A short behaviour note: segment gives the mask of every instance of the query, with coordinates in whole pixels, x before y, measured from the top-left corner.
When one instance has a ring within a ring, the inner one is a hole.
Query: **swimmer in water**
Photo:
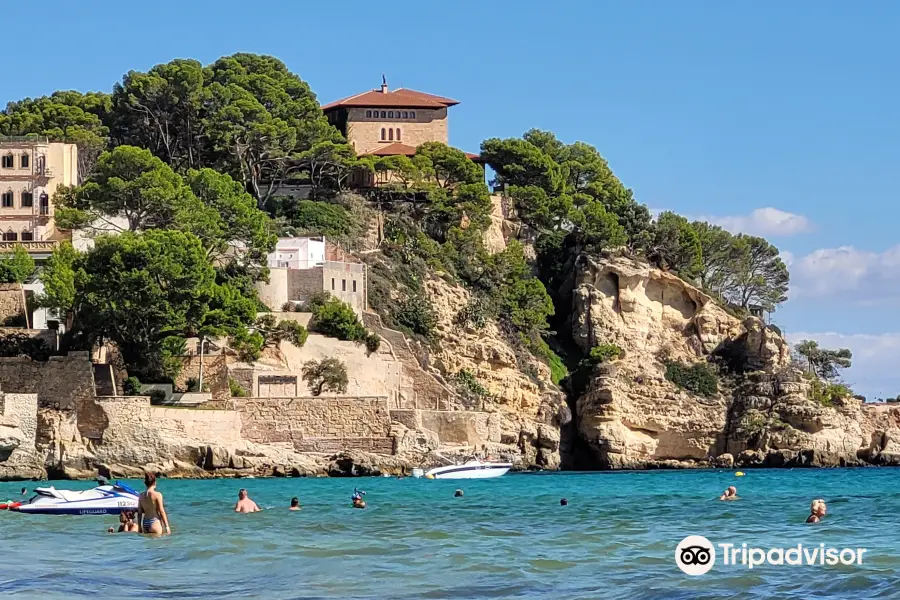
[[[824,517],[827,511],[825,502],[821,499],[816,499],[812,501],[810,509],[810,514],[805,523],[817,523]]]
[[[248,497],[247,489],[239,489],[239,498],[234,508],[234,512],[245,513],[260,512],[261,510],[255,502]]]
[[[568,505],[568,501],[566,498],[562,498],[560,501],[560,505],[562,506],[566,506]]]
[[[459,489],[456,489],[454,493],[454,497],[463,497],[464,495],[464,494],[463,490]]]
[[[301,510],[301,506],[300,505],[299,500],[297,497],[293,497],[290,504],[289,510],[293,511],[297,511]]]
[[[27,495],[27,488],[23,487],[21,490],[21,495]]]
[[[139,495],[139,504],[137,514],[137,520],[141,533],[155,535],[170,534],[171,532],[164,504],[163,495],[156,490],[157,477],[153,472],[147,472],[144,478],[146,490]]]
[[[362,497],[367,493],[365,491],[361,491],[354,487],[354,492],[352,496],[352,508],[365,508],[366,504]]]
[[[729,486],[723,493],[718,499],[724,501],[734,500],[738,499],[736,487],[734,486]]]
[[[135,512],[130,510],[120,512],[120,525],[117,532],[139,533],[140,529],[135,521]]]

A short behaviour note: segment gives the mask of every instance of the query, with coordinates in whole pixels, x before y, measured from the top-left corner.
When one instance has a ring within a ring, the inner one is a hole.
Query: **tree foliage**
[[[832,382],[838,379],[842,370],[851,367],[852,354],[850,350],[845,348],[834,350],[820,348],[818,342],[811,340],[802,340],[793,347],[796,353],[805,360],[808,372],[828,382]]]
[[[313,396],[318,396],[327,391],[341,394],[346,393],[349,382],[346,366],[340,359],[333,357],[327,357],[320,361],[312,360],[304,364],[302,371],[302,378],[306,381]]]
[[[17,245],[11,254],[0,255],[0,283],[23,283],[29,280],[35,271],[35,263],[27,251],[23,246]]]

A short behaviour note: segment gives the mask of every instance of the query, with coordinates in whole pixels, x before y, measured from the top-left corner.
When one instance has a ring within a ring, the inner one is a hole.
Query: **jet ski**
[[[35,514],[98,515],[111,514],[118,514],[126,510],[137,510],[139,492],[117,481],[112,484],[100,479],[100,485],[92,489],[79,491],[58,490],[54,487],[34,489],[36,495],[26,502],[8,505],[8,509],[17,512]]]

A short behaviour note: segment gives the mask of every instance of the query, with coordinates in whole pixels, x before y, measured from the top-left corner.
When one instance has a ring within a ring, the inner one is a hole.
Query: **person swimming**
[[[568,505],[568,501],[566,498],[562,498],[560,501],[560,505],[562,506],[566,506]]]
[[[724,501],[734,500],[738,499],[736,487],[734,486],[729,486],[723,493],[718,499]]]
[[[464,493],[462,489],[456,489],[454,493],[454,497],[463,497],[464,495]]]
[[[289,510],[293,511],[297,511],[301,510],[301,506],[300,505],[299,500],[297,497],[293,497],[290,504]]]
[[[354,487],[354,492],[351,499],[353,508],[366,508],[366,503],[362,498],[366,495],[366,491],[361,491]]]
[[[812,501],[810,509],[810,514],[805,523],[817,523],[826,515],[827,509],[824,500],[820,499],[816,499]]]
[[[22,489],[21,487],[21,494],[19,494],[23,496],[28,494],[27,489],[28,488],[23,487]]]
[[[248,497],[248,493],[246,489],[239,489],[239,498],[234,508],[234,512],[243,513],[247,513],[260,512],[261,510],[255,502]]]
[[[140,529],[135,521],[135,512],[130,510],[120,512],[120,525],[117,532],[129,532],[140,533]]]
[[[156,490],[157,477],[153,472],[147,472],[144,478],[146,490],[139,495],[137,518],[141,533],[155,535],[170,534],[171,532],[164,504],[163,495]]]

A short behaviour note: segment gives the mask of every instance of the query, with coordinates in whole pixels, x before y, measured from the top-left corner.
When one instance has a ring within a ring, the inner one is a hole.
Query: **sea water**
[[[748,470],[743,478],[730,471],[671,471],[576,474],[510,474],[494,480],[468,481],[378,478],[346,479],[160,480],[174,534],[160,539],[105,532],[118,518],[107,516],[42,516],[0,512],[0,595],[18,598],[264,598],[268,599],[657,598],[900,598],[900,469],[822,470]],[[829,546],[867,549],[862,565],[728,567],[718,563],[705,575],[691,577],[679,571],[674,558],[676,545],[687,535],[703,535],[715,544],[727,542],[755,547]],[[265,512],[243,515],[231,512],[240,487],[246,487]],[[825,498],[829,512],[822,524],[804,525],[812,498]],[[367,491],[365,511],[349,508],[354,485]],[[0,483],[0,501],[17,498],[23,483]],[[728,485],[737,485],[739,501],[718,502],[716,498]],[[55,482],[60,488],[85,489],[90,482]],[[286,510],[293,496],[300,498],[302,512]],[[456,488],[464,490],[464,497],[453,497]]]

